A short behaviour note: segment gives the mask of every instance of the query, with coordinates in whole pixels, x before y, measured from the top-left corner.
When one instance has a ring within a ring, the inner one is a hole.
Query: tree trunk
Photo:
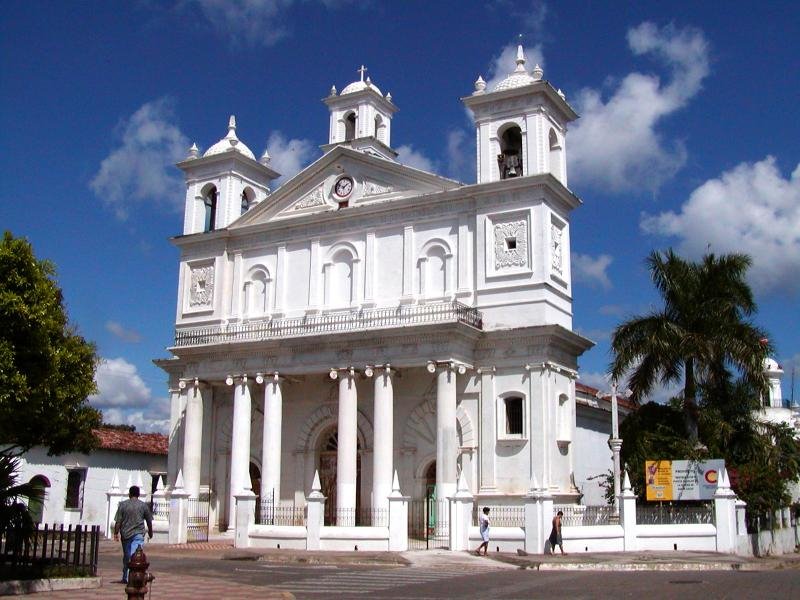
[[[698,440],[698,409],[696,401],[696,385],[694,371],[694,360],[690,358],[685,362],[685,378],[683,403],[684,417],[687,434],[691,442],[696,443]]]

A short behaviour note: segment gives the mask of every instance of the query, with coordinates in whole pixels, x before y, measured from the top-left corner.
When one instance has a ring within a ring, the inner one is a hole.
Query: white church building
[[[211,528],[223,531],[235,524],[235,496],[248,489],[276,504],[304,507],[317,471],[332,521],[345,522],[362,509],[386,508],[396,470],[401,491],[412,498],[452,497],[462,476],[478,503],[504,504],[524,496],[534,478],[559,503],[578,503],[588,476],[610,470],[608,399],[575,400],[579,358],[593,343],[573,331],[569,214],[582,203],[567,187],[567,128],[578,115],[538,67],[529,70],[520,47],[515,71],[490,90],[481,77],[463,102],[475,117],[477,183],[465,184],[398,163],[391,137],[395,103],[364,74],[338,92],[334,86],[324,101],[331,115],[325,154],[274,191],[270,183],[278,177],[266,152],[259,159],[238,137],[236,120],[231,116],[227,135],[201,155],[195,144],[179,166],[186,178],[184,233],[172,239],[181,253],[173,356],[155,362],[170,375],[171,421],[168,463],[168,490],[179,481],[190,497],[209,502]],[[601,503],[602,491],[593,490],[593,503]]]

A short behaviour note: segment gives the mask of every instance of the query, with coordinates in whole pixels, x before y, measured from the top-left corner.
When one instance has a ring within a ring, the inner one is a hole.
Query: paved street
[[[156,576],[151,599],[234,600],[277,598],[307,600],[327,598],[377,598],[389,600],[428,600],[450,598],[469,600],[498,599],[517,600],[537,598],[591,599],[598,598],[637,598],[697,600],[768,598],[800,598],[800,571],[793,569],[761,571],[673,571],[669,572],[545,571],[515,569],[487,558],[476,562],[466,555],[450,555],[455,560],[450,564],[440,561],[417,566],[379,565],[311,565],[244,560],[222,560],[220,550],[203,552],[170,551],[161,547],[150,552],[151,568]],[[37,594],[36,598],[59,600],[82,598],[110,600],[125,598],[124,586],[110,582],[118,578],[119,556],[116,547],[104,544],[100,564],[104,584],[101,589]]]

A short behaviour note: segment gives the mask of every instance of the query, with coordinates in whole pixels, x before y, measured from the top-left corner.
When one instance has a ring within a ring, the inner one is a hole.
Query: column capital
[[[391,376],[398,373],[398,369],[394,368],[388,363],[380,365],[366,365],[363,371],[364,376],[368,378],[372,378],[374,374],[381,375]]]
[[[198,377],[192,377],[188,378],[181,378],[178,385],[179,389],[183,390],[191,386],[200,389],[209,389],[213,386],[209,381],[202,379]]]
[[[273,383],[280,384],[287,380],[286,376],[281,376],[277,370],[270,372],[257,372],[255,375],[255,382],[260,385],[267,383]]]
[[[227,375],[225,381],[226,385],[231,386],[235,384],[246,384],[250,381],[254,381],[253,377],[246,374],[235,374],[233,375]]]
[[[460,375],[464,375],[468,369],[472,369],[472,366],[462,362],[451,359],[449,360],[429,360],[426,367],[429,373],[434,374],[437,370],[448,370],[456,372]]]
[[[347,367],[331,367],[329,373],[330,379],[335,380],[339,378],[340,374],[354,378],[357,372],[361,372],[352,366]]]

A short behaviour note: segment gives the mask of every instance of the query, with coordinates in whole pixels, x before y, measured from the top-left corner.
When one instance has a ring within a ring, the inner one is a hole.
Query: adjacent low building
[[[35,520],[42,523],[98,525],[105,527],[107,523],[108,500],[107,494],[116,473],[120,486],[139,485],[144,495],[149,495],[153,490],[157,478],[166,474],[168,444],[166,435],[154,433],[140,433],[116,429],[102,428],[93,431],[99,446],[90,454],[70,453],[59,456],[48,456],[46,447],[36,447],[25,453],[20,460],[19,482],[31,482],[45,490],[44,502],[31,504],[31,510]]]

